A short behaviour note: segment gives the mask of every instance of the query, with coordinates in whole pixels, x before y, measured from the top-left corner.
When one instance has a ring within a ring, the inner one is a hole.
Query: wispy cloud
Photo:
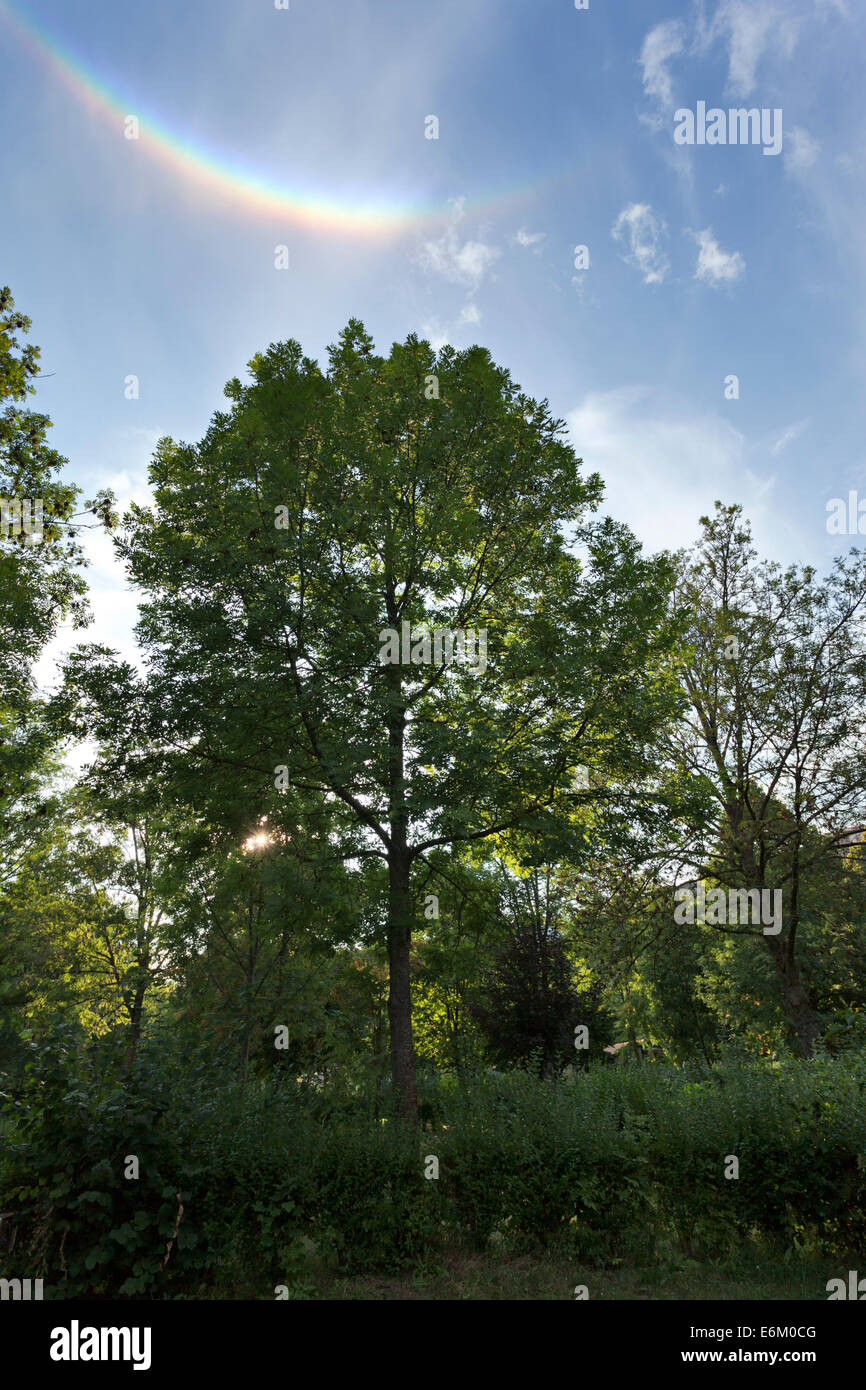
[[[627,244],[629,252],[622,258],[641,272],[645,284],[662,283],[669,269],[669,261],[660,244],[667,231],[665,221],[654,214],[649,204],[631,203],[621,211],[612,228],[612,236],[619,244]]]
[[[529,233],[523,227],[517,231],[515,241],[522,247],[537,247],[544,239],[546,234],[542,232]]]
[[[695,414],[658,408],[648,388],[633,386],[586,395],[566,418],[573,444],[588,470],[599,470],[606,483],[605,510],[628,523],[648,549],[675,549],[691,543],[699,531],[698,517],[711,510],[714,499],[741,501],[754,525],[755,537],[762,550],[781,559],[789,548],[803,543],[801,536],[782,535],[773,492],[775,477],[759,477],[749,466],[750,447],[744,435],[714,413]]]
[[[668,19],[653,26],[645,36],[639,56],[644,91],[660,106],[668,109],[673,103],[672,60],[682,57],[704,57],[719,44],[725,49],[728,67],[726,90],[735,97],[748,97],[757,85],[759,70],[766,61],[790,59],[795,49],[803,26],[810,18],[826,16],[830,11],[848,17],[845,0],[789,0],[781,4],[774,0],[720,0],[714,11],[708,14],[703,0],[697,0],[690,20]],[[640,119],[656,129],[662,128],[659,117],[642,115]]]
[[[719,40],[726,46],[728,61],[727,89],[735,96],[747,96],[755,89],[758,68],[766,56],[790,58],[796,44],[803,17],[777,5],[773,0],[721,0],[711,21],[699,29],[696,39],[696,49],[703,52]]]
[[[776,441],[772,445],[770,449],[771,456],[776,457],[808,427],[809,423],[809,419],[804,419],[794,423],[786,428]]]
[[[423,322],[421,332],[423,337],[429,341],[434,351],[438,352],[445,346],[453,342],[454,335],[459,335],[462,328],[475,326],[481,323],[482,315],[477,305],[470,299],[460,309],[456,321],[449,327],[437,315]]]
[[[685,45],[685,28],[679,20],[668,20],[657,25],[647,33],[643,43],[639,59],[642,70],[643,85],[647,94],[667,107],[672,103],[672,83],[668,65],[669,60],[682,52]]]
[[[745,260],[739,252],[730,253],[723,250],[714,237],[710,227],[697,233],[691,233],[699,246],[699,254],[694,278],[716,287],[737,281],[745,272]]]
[[[801,127],[795,127],[786,133],[784,157],[786,168],[791,172],[795,174],[801,173],[812,167],[819,155],[821,147],[820,142]]]
[[[421,336],[430,343],[434,351],[438,353],[441,349],[450,343],[450,338],[448,330],[437,317],[422,323]]]
[[[469,238],[462,239],[459,229],[464,216],[464,198],[452,200],[452,217],[441,237],[422,243],[418,253],[418,262],[424,270],[442,277],[450,282],[464,284],[476,289],[500,253],[497,248],[483,241]]]

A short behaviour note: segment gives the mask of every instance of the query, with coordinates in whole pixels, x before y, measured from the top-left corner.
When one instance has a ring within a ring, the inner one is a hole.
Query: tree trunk
[[[387,934],[389,962],[389,988],[388,1007],[390,1031],[392,1080],[395,1102],[399,1111],[412,1126],[417,1125],[417,1096],[415,1058],[413,1049],[410,974],[410,956],[414,909],[410,888],[411,856],[408,846],[409,819],[405,793],[405,746],[406,710],[402,692],[399,666],[388,667],[393,705],[388,725],[389,745],[389,905]]]
[[[412,1035],[410,959],[412,920],[413,915],[410,888],[410,861],[404,845],[395,845],[389,858],[389,914],[388,929],[389,985],[388,1009],[390,1028],[392,1081],[396,1101],[403,1116],[414,1125],[417,1121],[417,1093],[415,1060]]]
[[[128,1076],[132,1069],[141,1035],[141,1030],[144,998],[147,986],[143,980],[138,982],[130,1011],[130,1027],[124,1065],[124,1074]]]
[[[782,988],[786,1009],[797,1036],[802,1055],[806,1058],[815,1056],[816,1046],[821,1040],[821,1031],[818,1019],[812,1006],[787,940],[767,935],[765,939]]]
[[[820,1047],[821,1029],[798,970],[794,950],[799,919],[799,868],[797,847],[792,868],[792,894],[786,929],[778,935],[763,935],[781,986],[786,1010],[796,1033],[800,1050],[805,1059],[815,1056],[816,1042]],[[745,847],[743,859],[750,885],[763,892],[765,886],[764,865],[756,863],[753,846],[749,843]]]

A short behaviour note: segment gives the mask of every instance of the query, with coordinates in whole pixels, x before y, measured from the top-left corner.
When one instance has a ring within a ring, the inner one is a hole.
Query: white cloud
[[[462,307],[456,319],[451,324],[445,323],[436,315],[422,323],[421,336],[428,341],[435,352],[439,352],[445,346],[453,343],[454,336],[458,335],[463,327],[479,325],[482,317],[478,306],[469,299]]]
[[[632,203],[622,210],[612,228],[612,237],[621,244],[627,239],[629,250],[623,259],[640,270],[645,284],[662,283],[669,269],[669,262],[661,247],[661,241],[667,230],[663,219],[657,218],[649,204]]]
[[[475,290],[499,254],[498,249],[480,240],[461,240],[458,228],[464,216],[463,206],[465,199],[452,200],[451,220],[440,238],[422,243],[418,255],[418,261],[422,268],[455,283],[467,284]]]
[[[698,517],[712,511],[714,499],[742,503],[754,527],[755,540],[763,552],[781,560],[793,548],[771,497],[775,478],[758,478],[748,465],[749,448],[743,435],[716,414],[686,415],[656,408],[646,387],[626,387],[607,392],[588,394],[566,418],[573,444],[587,471],[599,470],[607,488],[602,510],[628,523],[649,550],[672,549],[691,544],[699,532]]]
[[[723,250],[713,236],[711,227],[693,235],[699,247],[698,261],[694,277],[714,287],[727,283],[732,283],[739,279],[745,271],[745,261],[739,252],[729,253]]]
[[[520,228],[516,235],[516,241],[522,247],[531,247],[537,245],[544,239],[546,234],[542,232],[528,233],[524,228]]]
[[[638,118],[639,122],[647,126],[654,134],[669,128],[667,117],[663,117],[656,112],[650,113],[639,113]]]
[[[758,67],[767,53],[789,58],[796,44],[801,19],[775,4],[772,0],[722,0],[710,24],[699,38],[699,47],[703,48],[720,39],[726,44],[728,55],[728,90],[739,96],[749,96],[756,84]]]
[[[684,27],[678,20],[669,20],[661,23],[648,32],[644,40],[639,60],[643,71],[643,86],[648,95],[655,98],[666,106],[672,103],[672,82],[667,66],[668,60],[683,51],[684,43]]]
[[[808,427],[809,423],[809,419],[804,419],[794,423],[785,429],[778,439],[773,443],[770,449],[770,454],[776,457]]]
[[[790,57],[796,46],[801,26],[807,17],[804,0],[784,0],[781,4],[774,0],[722,0],[708,19],[702,0],[697,1],[690,21],[666,20],[648,30],[642,46],[639,59],[645,92],[664,107],[672,106],[673,94],[670,61],[681,54],[703,56],[718,42],[726,49],[728,63],[727,90],[737,96],[747,96],[755,89],[759,66],[767,59]],[[847,14],[844,0],[815,0],[814,14],[826,14],[828,6],[843,16]],[[655,129],[660,124],[655,116],[640,116]]]
[[[821,150],[820,142],[803,128],[795,127],[786,133],[784,156],[786,166],[792,173],[801,173],[809,169],[816,161]]]
[[[438,353],[442,348],[450,343],[449,332],[437,318],[422,323],[421,335],[425,340],[429,341],[433,350]]]

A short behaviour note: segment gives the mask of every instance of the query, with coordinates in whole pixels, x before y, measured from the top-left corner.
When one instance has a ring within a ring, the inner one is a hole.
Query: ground
[[[290,1298],[353,1300],[574,1300],[576,1285],[587,1285],[590,1299],[615,1300],[827,1300],[826,1282],[839,1272],[827,1262],[787,1262],[710,1266],[687,1260],[666,1267],[594,1269],[563,1257],[536,1255],[507,1256],[455,1251],[444,1254],[434,1268],[390,1276],[381,1274],[342,1278],[325,1272],[307,1273],[287,1283]]]

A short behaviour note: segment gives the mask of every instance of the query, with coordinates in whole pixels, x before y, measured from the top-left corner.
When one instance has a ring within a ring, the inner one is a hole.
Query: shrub
[[[825,1253],[860,1253],[866,1230],[866,1054],[856,1050],[810,1062],[746,1063],[707,1067],[592,1068],[569,1079],[545,1081],[523,1072],[426,1079],[427,1126],[412,1134],[393,1116],[377,1117],[370,1096],[331,1083],[323,1094],[278,1074],[240,1091],[189,1059],[181,1063],[145,1053],[125,1081],[108,1044],[86,1047],[61,1028],[28,1058],[25,1078],[5,1110],[6,1141],[0,1161],[0,1201],[19,1212],[19,1244],[50,1296],[184,1297],[213,1293],[273,1298],[274,1285],[295,1281],[311,1248],[343,1272],[389,1270],[429,1259],[445,1239],[483,1246],[494,1234],[513,1249],[558,1241],[596,1264],[656,1255],[673,1245],[713,1259],[756,1237]],[[426,1155],[440,1159],[439,1181],[423,1176]],[[726,1156],[739,1159],[739,1177],[725,1178]],[[138,1179],[124,1176],[128,1154],[138,1157]]]

